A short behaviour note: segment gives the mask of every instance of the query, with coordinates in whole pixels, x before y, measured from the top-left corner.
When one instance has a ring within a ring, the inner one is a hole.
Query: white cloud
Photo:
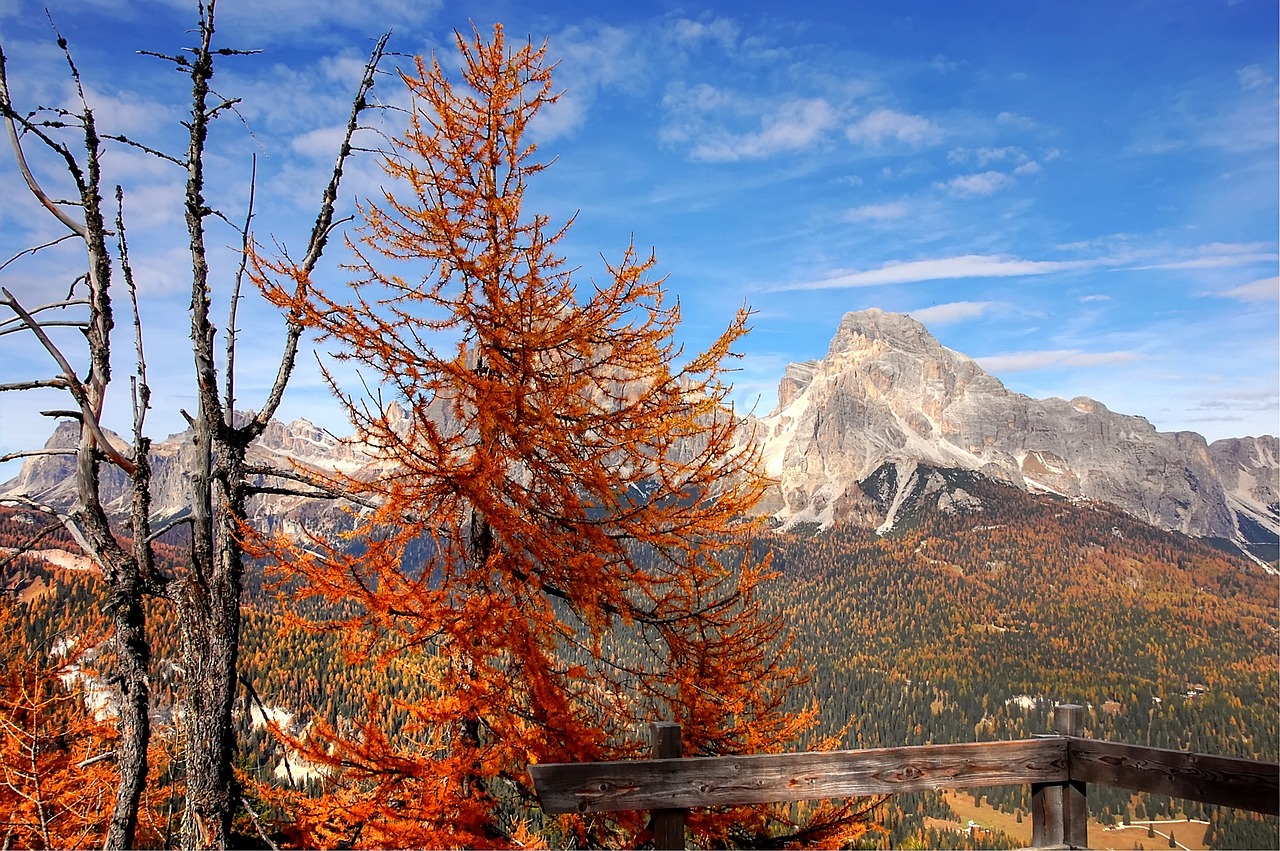
[[[255,48],[271,43],[312,43],[317,39],[350,41],[343,29],[359,32],[372,39],[386,31],[411,32],[418,29],[442,7],[442,0],[361,0],[357,3],[346,0],[261,0],[257,2],[239,2],[218,4],[217,28],[236,48]],[[191,15],[193,6],[188,0],[163,0],[166,4]],[[482,25],[481,32],[488,34]]]
[[[538,113],[531,128],[532,135],[540,141],[548,141],[568,135],[583,125],[592,106],[604,90],[630,88],[643,64],[644,51],[637,46],[633,32],[622,28],[609,26],[570,26],[549,41],[549,56],[558,61],[554,77],[556,91],[562,92],[558,100]]]
[[[335,159],[345,135],[346,128],[345,124],[317,128],[294,137],[290,142],[291,148],[296,152],[310,159],[316,160],[331,161]]]
[[[1213,243],[1195,248],[1197,256],[1185,259],[1166,261],[1132,267],[1139,270],[1178,270],[1209,269],[1248,265],[1259,263],[1272,263],[1280,258],[1277,253],[1264,243]]]
[[[1261,279],[1224,291],[1221,295],[1245,301],[1270,301],[1280,298],[1280,277],[1274,276]]]
[[[763,158],[774,154],[805,149],[819,142],[836,121],[835,111],[825,99],[791,99],[781,104],[772,112],[760,117],[760,131],[741,134],[724,134],[717,138],[706,138],[694,146],[692,154],[695,159],[718,162]]]
[[[931,306],[927,308],[910,311],[910,315],[922,323],[928,326],[947,324],[970,319],[979,318],[998,306],[998,302],[984,301],[963,301]]]
[[[851,142],[872,145],[882,145],[887,141],[893,141],[913,146],[922,146],[935,143],[941,139],[942,133],[938,126],[922,116],[905,114],[889,109],[877,109],[846,129],[846,136]]]
[[[1029,351],[975,358],[985,370],[994,373],[1004,373],[1063,367],[1099,367],[1133,362],[1145,359],[1144,355],[1131,351],[1090,352],[1074,349],[1065,350]]]
[[[997,171],[990,170],[985,172],[967,175],[958,176],[945,183],[938,183],[937,187],[944,190],[957,197],[973,197],[988,196],[1016,182],[1013,177]]]
[[[1091,294],[1083,296],[1077,300],[1081,303],[1090,303],[1111,301],[1113,297],[1103,294]]]
[[[85,86],[85,101],[93,111],[98,132],[102,134],[133,136],[153,130],[156,126],[174,123],[183,113],[172,106],[144,98],[135,93],[127,92],[111,94]],[[66,81],[62,108],[77,113],[83,109],[72,81]]]
[[[1042,171],[1042,167],[1035,160],[1030,160],[1016,167],[1013,173],[1019,176],[1033,175]]]
[[[1010,126],[1020,130],[1028,130],[1032,129],[1036,126],[1036,122],[1032,119],[1009,111],[1005,111],[998,114],[996,119],[999,124]]]
[[[950,59],[944,55],[939,54],[932,59],[929,64],[931,68],[940,73],[944,74],[948,74],[955,71],[960,67],[960,63]]]
[[[1252,90],[1270,86],[1274,80],[1259,64],[1253,64],[1237,70],[1237,75],[1241,88],[1245,90]]]
[[[897,201],[878,204],[863,205],[846,211],[842,218],[847,222],[886,221],[899,219],[908,215],[912,208],[906,201]]]
[[[976,154],[977,162],[979,167],[985,166],[992,162],[1012,161],[1018,163],[1025,163],[1029,158],[1023,149],[1013,146],[1006,146],[998,148],[984,147],[977,149]]]
[[[1012,257],[993,255],[964,255],[946,258],[888,263],[877,269],[842,274],[821,280],[780,286],[773,291],[809,290],[847,288],[973,278],[992,278],[1039,275],[1096,265],[1096,261],[1035,261]]]
[[[699,20],[693,20],[682,18],[675,20],[672,26],[672,31],[677,41],[683,43],[695,43],[705,40],[713,41],[726,49],[734,48],[741,30],[738,24],[730,19],[721,17],[705,17]]]

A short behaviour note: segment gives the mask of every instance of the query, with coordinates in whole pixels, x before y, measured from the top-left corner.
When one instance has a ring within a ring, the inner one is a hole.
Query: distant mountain
[[[248,453],[248,462],[288,471],[294,464],[329,471],[358,472],[371,467],[371,460],[354,442],[341,440],[302,418],[287,424],[273,420]],[[151,455],[153,527],[185,515],[189,509],[187,483],[194,443],[190,429],[153,443]],[[333,504],[287,495],[252,496],[248,505],[249,514],[261,528],[294,533],[305,528],[315,532],[348,524],[346,514],[334,509]],[[65,509],[75,502],[75,464],[73,456],[52,455],[30,458],[15,478],[0,485],[0,496],[24,495]],[[128,480],[118,468],[104,464],[102,478],[105,507],[109,513],[126,516],[129,508]],[[45,449],[74,449],[78,442],[79,424],[67,421],[59,424],[45,445]],[[125,450],[128,444],[110,431],[107,436]]]
[[[968,470],[1023,489],[1107,502],[1152,525],[1198,537],[1222,538],[1272,561],[1280,528],[1280,499],[1277,495],[1280,451],[1276,437],[1231,439],[1209,444],[1194,432],[1159,432],[1143,417],[1118,414],[1089,398],[1038,400],[1010,391],[969,357],[944,347],[914,318],[873,309],[845,314],[824,359],[789,365],[780,384],[776,410],[748,424],[762,445],[768,474],[777,481],[767,509],[785,524],[814,523],[824,527],[846,521],[887,530],[893,526],[905,499],[919,487],[944,487],[939,470]],[[954,511],[978,508],[960,487],[951,503]],[[923,464],[932,469],[926,475],[916,472]]]
[[[768,474],[777,481],[762,507],[783,525],[814,524],[824,528],[845,522],[886,531],[909,515],[926,491],[945,512],[981,511],[982,503],[953,471],[973,473],[1026,490],[1108,503],[1153,526],[1194,536],[1228,540],[1265,564],[1276,560],[1280,529],[1280,443],[1275,436],[1237,438],[1211,444],[1194,432],[1159,432],[1143,417],[1117,414],[1091,398],[1037,400],[1008,390],[970,358],[942,346],[920,323],[905,315],[869,310],[845,314],[824,359],[789,365],[780,383],[777,408],[766,417],[745,419],[742,432],[761,441]],[[302,419],[286,424],[274,421],[250,453],[251,461],[286,468],[292,464],[373,474],[376,469],[357,443],[341,440]],[[186,512],[184,481],[192,445],[189,431],[154,444],[153,506],[161,521]],[[251,515],[264,527],[286,531],[332,527],[349,519],[325,504],[286,496],[265,496],[250,502]],[[74,500],[71,458],[55,456],[29,459],[17,478],[0,485],[0,495],[21,494],[66,506]],[[104,476],[109,506],[124,514],[127,504],[124,479],[116,470]],[[75,446],[76,425],[64,422],[49,440],[50,449]]]

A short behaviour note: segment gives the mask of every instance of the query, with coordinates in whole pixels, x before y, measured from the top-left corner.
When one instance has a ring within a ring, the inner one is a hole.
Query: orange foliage
[[[77,694],[65,690],[59,676],[68,669],[45,662],[48,646],[26,649],[20,647],[23,632],[8,602],[0,606],[0,714],[0,808],[4,847],[43,848],[83,848],[101,845],[106,832],[102,813],[108,811],[114,801],[115,771],[110,759],[94,759],[111,753],[114,732],[108,725],[97,723],[86,713]]]
[[[600,282],[581,283],[556,250],[568,230],[522,208],[526,180],[545,168],[523,136],[538,109],[554,101],[544,47],[509,50],[499,26],[491,39],[458,37],[463,81],[455,87],[437,61],[418,60],[416,74],[403,76],[413,98],[411,125],[384,162],[396,188],[368,206],[350,303],[320,292],[296,266],[254,258],[258,283],[273,302],[360,367],[368,394],[352,395],[329,378],[363,441],[384,463],[384,475],[370,482],[339,478],[331,483],[369,506],[349,540],[258,541],[304,584],[297,597],[339,603],[343,616],[315,626],[340,632],[360,658],[411,660],[428,687],[426,700],[371,701],[369,717],[338,728],[319,721],[299,748],[339,786],[324,799],[292,803],[299,842],[476,847],[509,845],[539,819],[526,769],[533,762],[585,761],[642,756],[645,722],[665,718],[682,724],[686,754],[778,751],[810,726],[811,715],[783,712],[783,696],[803,678],[789,662],[781,622],[765,617],[755,591],[771,574],[750,547],[757,525],[745,519],[765,488],[756,448],[738,434],[723,374],[734,344],[748,329],[745,308],[706,352],[687,359],[673,340],[681,311],[664,300],[664,281],[650,276],[656,260],[628,248]],[[643,842],[649,834],[638,815],[609,820],[566,817],[544,827],[546,837],[614,845]],[[701,844],[765,833],[780,823],[758,809],[698,815],[690,824]],[[830,810],[823,817],[852,834],[845,812]]]

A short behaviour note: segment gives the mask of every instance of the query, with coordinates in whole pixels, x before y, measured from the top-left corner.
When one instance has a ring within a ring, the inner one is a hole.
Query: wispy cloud
[[[613,26],[575,26],[567,28],[551,39],[551,49],[558,58],[556,77],[558,87],[563,86],[559,100],[536,115],[532,129],[537,139],[544,142],[570,135],[584,124],[590,110],[603,91],[628,88],[644,64],[645,50],[637,44],[635,34],[630,30]]]
[[[1237,75],[1241,88],[1247,91],[1267,87],[1273,83],[1273,79],[1259,64],[1254,64],[1237,69]]]
[[[787,291],[849,288],[943,280],[1009,277],[1040,275],[1097,265],[1099,261],[1037,261],[999,255],[963,255],[953,257],[905,262],[890,262],[876,269],[841,274],[820,280],[779,286],[770,291]]]
[[[677,42],[686,44],[704,41],[712,41],[727,49],[732,48],[737,42],[742,28],[734,21],[728,18],[707,15],[697,20],[685,18],[676,19],[671,26],[672,34]]]
[[[1037,123],[1033,119],[1013,112],[1006,111],[997,114],[997,122],[1002,125],[1010,126],[1023,131],[1030,130],[1036,127]]]
[[[981,317],[999,306],[999,303],[991,301],[963,301],[936,305],[921,309],[909,311],[910,315],[922,323],[930,326],[947,324]]]
[[[1276,261],[1280,256],[1263,243],[1214,243],[1195,248],[1196,256],[1187,258],[1133,266],[1139,270],[1184,270],[1221,268]]]
[[[787,100],[760,117],[760,130],[739,134],[724,132],[718,137],[706,138],[694,145],[691,154],[694,159],[713,162],[723,162],[747,159],[757,159],[784,152],[803,150],[819,142],[836,123],[836,112],[830,103],[820,97]]]
[[[943,138],[942,130],[933,122],[923,116],[907,114],[890,109],[877,109],[850,126],[846,130],[846,138],[853,143],[877,146],[892,142],[913,146],[924,146],[937,143]]]
[[[986,370],[993,373],[1005,373],[1064,367],[1099,367],[1133,362],[1146,359],[1141,353],[1130,351],[1091,352],[1075,349],[1064,350],[1026,351],[976,358],[977,362]]]
[[[937,187],[946,191],[953,196],[963,198],[989,196],[1014,183],[1015,179],[1009,175],[992,170],[985,172],[955,177],[944,183],[938,183]]]
[[[1280,277],[1274,276],[1254,281],[1222,292],[1222,296],[1238,299],[1244,301],[1270,301],[1280,299]]]
[[[872,221],[887,221],[900,219],[905,217],[911,212],[912,206],[906,201],[890,202],[864,205],[847,210],[841,218],[845,221],[853,223]]]

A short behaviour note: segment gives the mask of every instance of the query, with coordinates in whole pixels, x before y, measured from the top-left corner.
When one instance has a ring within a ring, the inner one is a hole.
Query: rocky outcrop
[[[1269,546],[1272,561],[1280,554],[1280,496],[1280,481],[1276,475],[1280,465],[1280,440],[1273,436],[1221,439],[1209,445],[1209,455],[1233,516],[1239,540],[1247,542],[1254,550]]]
[[[372,463],[356,443],[341,440],[302,418],[286,424],[274,420],[248,453],[250,463],[288,470],[295,464],[327,472],[358,473]],[[188,483],[194,446],[190,430],[153,443],[151,454],[153,525],[158,526],[186,514],[189,509]],[[76,503],[74,458],[68,454],[35,457],[27,461],[16,478],[0,485],[0,496],[22,495],[66,510]],[[335,509],[332,503],[285,495],[253,496],[248,505],[249,516],[264,529],[298,532],[304,528],[315,532],[338,527],[346,521],[344,513]],[[106,511],[122,517],[128,514],[130,496],[128,479],[118,468],[106,463],[102,468],[102,494]],[[59,425],[44,448],[74,450],[78,440],[79,424],[67,421]],[[127,443],[108,431],[108,438],[127,453]]]
[[[969,357],[944,347],[918,322],[908,316],[869,310],[845,314],[823,359],[789,365],[780,381],[777,408],[765,418],[748,417],[741,432],[759,440],[768,474],[776,480],[762,506],[783,524],[851,522],[886,531],[926,495],[944,510],[975,511],[981,508],[948,471],[974,473],[1024,489],[1108,502],[1152,525],[1193,535],[1225,538],[1274,562],[1280,528],[1280,447],[1275,436],[1207,442],[1195,432],[1159,432],[1143,417],[1116,413],[1090,398],[1037,400],[1008,390]],[[373,460],[366,446],[328,434],[304,419],[285,424],[273,422],[249,454],[253,462],[285,468],[294,463],[323,470],[375,476],[393,462]],[[158,523],[185,513],[191,435],[183,432],[153,445],[153,498]],[[251,517],[266,529],[323,531],[350,519],[327,503],[288,496],[256,496],[250,503]],[[29,460],[17,478],[0,486],[0,494],[22,494],[65,506],[75,500],[71,457],[53,456]],[[118,470],[105,471],[108,508],[124,513],[127,506],[126,482]],[[426,413],[446,431],[455,427],[450,406],[437,398]],[[73,448],[78,426],[64,422],[50,439],[49,448]],[[404,420],[404,412],[393,408],[391,418]]]
[[[944,347],[918,322],[908,316],[870,310],[845,314],[824,359],[790,366],[780,384],[778,408],[749,426],[761,442],[768,472],[778,483],[768,505],[783,523],[810,522],[824,525],[849,520],[882,527],[887,521],[868,500],[860,485],[886,464],[899,466],[898,482],[911,481],[916,464],[973,471],[1027,489],[1108,502],[1153,525],[1191,535],[1221,537],[1245,543],[1240,517],[1244,514],[1276,531],[1276,438],[1233,440],[1212,451],[1202,436],[1191,432],[1160,433],[1143,417],[1117,414],[1091,398],[1037,400],[1008,390],[970,358]]]

